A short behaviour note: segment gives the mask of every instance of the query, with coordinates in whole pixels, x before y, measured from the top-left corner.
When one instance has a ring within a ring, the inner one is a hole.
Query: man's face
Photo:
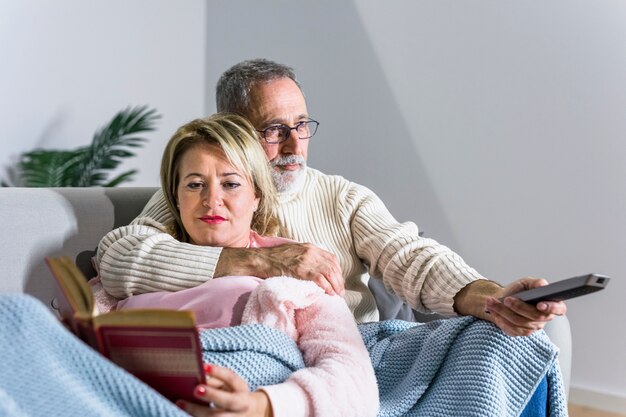
[[[307,121],[309,117],[304,96],[295,82],[288,78],[283,78],[276,80],[259,84],[252,88],[250,96],[251,111],[247,116],[256,129],[262,130],[273,125],[282,124],[291,127],[302,121]],[[281,143],[271,145],[261,138],[261,143],[270,162],[274,181],[279,191],[286,191],[302,176],[306,164],[309,139],[299,139],[296,131],[292,130],[288,139]]]

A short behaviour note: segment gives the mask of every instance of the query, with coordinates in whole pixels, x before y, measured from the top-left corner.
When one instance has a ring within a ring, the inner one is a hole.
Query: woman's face
[[[246,247],[249,243],[250,226],[254,212],[258,206],[259,200],[255,194],[254,188],[243,172],[232,166],[219,146],[211,144],[198,144],[188,149],[182,156],[178,170],[177,200],[183,225],[194,244],[210,246],[229,247]]]

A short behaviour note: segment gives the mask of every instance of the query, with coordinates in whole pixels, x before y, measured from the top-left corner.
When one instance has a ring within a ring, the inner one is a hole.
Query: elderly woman
[[[235,374],[222,367],[210,367],[211,373],[207,383],[196,390],[197,398],[233,415],[272,415],[359,416],[376,415],[378,410],[378,389],[368,353],[348,307],[339,295],[330,296],[312,282],[280,277],[263,280],[256,277],[235,276],[214,279],[196,287],[175,292],[152,292],[131,297],[118,303],[118,309],[159,307],[195,311],[198,327],[209,329],[246,324],[264,324],[285,332],[293,338],[302,352],[306,367],[295,372],[282,384],[259,387],[255,392],[249,392],[246,382]],[[266,158],[253,127],[244,119],[236,115],[217,114],[208,118],[195,120],[179,128],[165,148],[161,170],[162,187],[175,220],[169,227],[170,234],[178,240],[194,245],[230,247],[266,247],[287,243],[286,239],[263,236],[275,234],[280,226],[272,214],[276,200],[275,192]],[[178,401],[181,407],[193,413],[203,413],[202,407],[188,402]]]
[[[286,416],[375,416],[379,410],[378,388],[368,353],[349,309],[341,297],[328,295],[314,283],[280,276],[265,280],[254,277],[223,277],[183,291],[145,294],[119,302],[119,308],[158,306],[195,311],[203,342],[221,338],[225,330],[237,330],[236,336],[241,336],[244,354],[238,357],[231,351],[224,356],[246,379],[224,366],[217,365],[224,354],[205,348],[207,381],[195,389],[196,403],[178,401],[177,407],[74,337],[52,316],[44,305],[29,296],[13,295],[0,296],[0,354],[4,357],[0,366],[0,415],[22,416],[39,415],[93,416],[100,415],[133,416],[181,416],[183,410],[195,416],[222,415],[247,417]],[[218,114],[211,117],[190,122],[176,132],[165,149],[161,172],[164,189],[176,221],[170,225],[170,237],[194,245],[217,245],[239,247],[263,247],[284,243],[285,239],[262,236],[278,231],[278,223],[272,216],[275,194],[266,159],[252,126],[240,116]],[[278,370],[270,367],[284,357],[292,361]],[[255,348],[276,340],[281,346],[268,346],[260,355]]]

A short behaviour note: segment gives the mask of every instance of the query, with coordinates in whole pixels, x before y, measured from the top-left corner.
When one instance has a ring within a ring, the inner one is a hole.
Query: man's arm
[[[435,312],[448,316],[452,316],[457,314],[453,307],[454,297],[459,291],[470,283],[483,278],[479,273],[465,263],[463,259],[448,248],[432,239],[421,237],[416,225],[410,222],[400,223],[396,221],[379,198],[367,188],[356,184],[350,184],[341,199],[347,206],[342,208],[343,212],[351,213],[350,224],[352,239],[358,257],[369,266],[370,277],[382,278],[386,288],[408,303],[415,310],[426,313]]]
[[[307,243],[290,243],[272,247],[248,249],[238,248],[224,248],[221,254],[214,273],[214,278],[230,275],[248,275],[266,278],[277,276],[287,276],[314,282],[328,294],[337,294],[342,295],[344,291],[344,282],[336,256],[314,245]]]
[[[118,298],[125,298],[131,295],[163,290],[174,291],[196,286],[210,279],[230,275],[247,275],[263,277],[286,275],[314,281],[328,293],[343,291],[343,280],[336,258],[328,252],[309,244],[291,244],[268,248],[250,249],[218,248],[188,244],[177,241],[167,233],[166,225],[173,220],[160,189],[150,200],[140,215],[129,225],[111,231],[100,242],[97,255],[102,284],[108,293]]]
[[[490,321],[510,335],[525,335],[542,328],[556,315],[563,315],[567,310],[564,302],[539,303],[536,307],[507,296],[523,290],[547,284],[545,280],[523,278],[504,288],[495,282],[486,280],[451,250],[431,239],[420,237],[416,226],[411,223],[400,224],[391,215],[377,196],[365,187],[353,185],[345,200],[353,203],[351,228],[358,255],[370,265],[370,276],[382,277],[386,287],[419,311],[434,311],[448,316],[456,314],[470,315]]]
[[[133,295],[157,291],[174,291],[197,286],[211,278],[222,248],[205,247],[182,243],[153,225],[142,224],[148,219],[138,218],[137,223],[116,229],[106,235],[101,241],[98,248],[98,260],[101,282],[106,292],[117,298],[124,298]]]
[[[454,297],[454,310],[460,315],[468,315],[487,320],[491,319],[486,307],[488,299],[495,298],[500,298],[503,294],[504,288],[495,282],[487,280],[479,280],[470,283],[460,290]]]

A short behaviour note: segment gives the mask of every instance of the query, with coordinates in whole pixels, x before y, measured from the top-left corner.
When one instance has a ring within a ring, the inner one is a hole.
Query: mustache
[[[272,167],[294,164],[298,164],[302,166],[306,166],[306,161],[302,156],[296,155],[287,155],[283,156],[280,156],[269,162]]]

